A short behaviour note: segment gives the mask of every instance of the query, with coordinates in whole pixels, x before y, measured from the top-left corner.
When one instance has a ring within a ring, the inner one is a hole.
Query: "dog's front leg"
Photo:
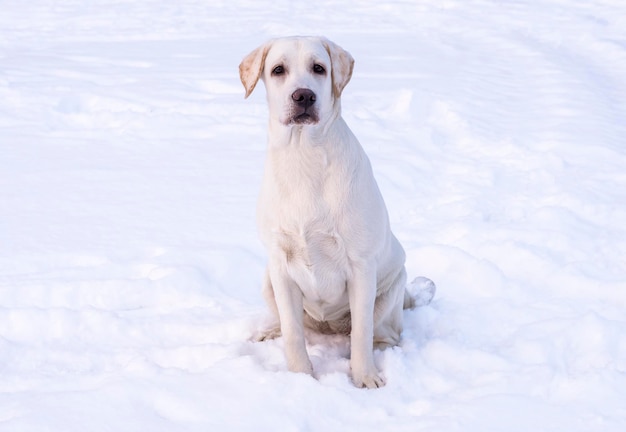
[[[353,276],[348,282],[348,290],[352,324],[351,337],[351,365],[353,382],[358,387],[376,388],[381,387],[386,383],[379,374],[374,364],[373,353],[373,331],[374,309],[376,297],[376,275],[374,263],[360,263],[353,271]]]
[[[285,353],[288,369],[293,372],[306,373],[312,375],[312,366],[306,350],[303,319],[303,300],[301,290],[288,274],[283,265],[270,264],[270,276],[280,320],[281,332],[283,336]]]

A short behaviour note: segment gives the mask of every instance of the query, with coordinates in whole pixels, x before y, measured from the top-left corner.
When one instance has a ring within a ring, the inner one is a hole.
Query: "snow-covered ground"
[[[0,431],[488,431],[626,431],[626,6],[622,0],[449,1],[319,1],[11,0],[1,2],[0,23]],[[388,383],[382,390],[355,389],[349,381],[348,339],[311,334],[308,346],[318,379],[286,372],[281,339],[255,345],[247,340],[266,312],[260,293],[265,254],[257,239],[254,214],[265,152],[267,110],[263,86],[245,101],[236,69],[242,57],[270,36],[322,33],[345,48],[356,58],[355,73],[343,96],[344,116],[369,154],[389,210],[394,230],[406,249],[409,278],[424,274],[437,282],[439,292],[431,305],[406,313],[402,346],[375,354]]]

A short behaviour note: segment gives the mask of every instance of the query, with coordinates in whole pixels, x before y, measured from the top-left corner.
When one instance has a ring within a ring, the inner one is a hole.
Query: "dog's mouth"
[[[287,123],[289,125],[308,125],[317,124],[319,120],[317,113],[313,110],[299,110],[291,114]]]

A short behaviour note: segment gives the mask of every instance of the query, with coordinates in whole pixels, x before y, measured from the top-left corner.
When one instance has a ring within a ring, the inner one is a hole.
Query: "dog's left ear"
[[[271,43],[267,42],[253,51],[245,57],[239,65],[240,79],[246,91],[245,98],[247,98],[253,91],[263,71],[266,57]]]
[[[340,97],[343,90],[350,80],[352,75],[354,64],[354,60],[350,53],[328,39],[322,38],[322,42],[326,49],[331,59],[332,80],[333,86],[333,92],[336,98]]]

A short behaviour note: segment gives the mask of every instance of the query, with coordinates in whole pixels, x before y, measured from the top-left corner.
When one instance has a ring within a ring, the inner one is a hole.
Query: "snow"
[[[624,431],[626,422],[626,7],[618,0],[464,1],[460,0],[311,2],[265,1],[64,0],[6,1],[0,18],[0,431],[305,431],[353,430],[358,431]],[[241,58],[269,37],[295,34],[323,34],[347,49],[356,59],[355,73],[343,96],[344,116],[369,154],[396,233],[406,250],[409,279],[423,275],[435,280],[438,292],[432,304],[406,312],[402,345],[374,355],[388,382],[384,389],[356,390],[349,380],[348,339],[340,336],[307,335],[316,378],[286,372],[281,339],[256,344],[247,340],[263,321],[265,310],[260,290],[266,254],[257,239],[254,216],[265,151],[267,112],[262,85],[247,101],[236,70]]]

